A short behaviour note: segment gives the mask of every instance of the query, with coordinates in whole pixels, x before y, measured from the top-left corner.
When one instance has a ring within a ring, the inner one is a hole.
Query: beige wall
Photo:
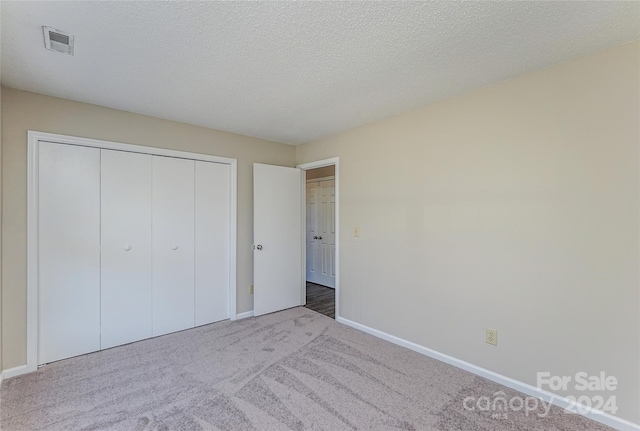
[[[327,166],[319,168],[308,170],[306,172],[306,178],[307,180],[333,176],[335,175],[335,166]]]
[[[616,395],[621,417],[639,423],[640,384],[639,204],[639,46],[636,42],[493,86],[297,148],[298,164],[340,156],[341,316],[536,386],[536,371],[573,376],[577,371],[615,375],[620,382]],[[498,329],[498,347],[485,344],[485,327]],[[359,226],[361,238],[352,238],[353,227]]]
[[[238,313],[253,309],[253,299],[248,286],[253,283],[252,243],[253,227],[252,186],[252,163],[256,162],[295,167],[295,148],[291,146],[204,128],[36,94],[2,88],[2,129],[3,151],[2,164],[3,210],[2,275],[4,300],[2,305],[4,369],[26,364],[26,178],[27,130],[32,130],[208,154],[238,159],[238,200],[237,307]]]

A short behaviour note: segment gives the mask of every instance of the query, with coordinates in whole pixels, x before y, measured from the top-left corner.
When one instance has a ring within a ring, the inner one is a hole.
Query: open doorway
[[[336,311],[337,238],[336,231],[336,185],[335,164],[306,170],[305,191],[306,227],[305,232],[306,262],[306,307],[335,319]]]

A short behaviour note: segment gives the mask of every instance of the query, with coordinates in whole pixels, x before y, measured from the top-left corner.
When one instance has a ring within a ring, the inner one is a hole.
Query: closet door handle
[[[129,251],[131,250],[131,246],[130,245],[126,245],[124,248],[125,251]]]
[[[256,246],[257,251],[258,250],[262,250],[263,248],[263,246],[259,244]]]

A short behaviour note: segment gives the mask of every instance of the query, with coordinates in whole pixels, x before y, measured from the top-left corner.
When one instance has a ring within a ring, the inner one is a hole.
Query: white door
[[[155,336],[194,327],[194,204],[194,161],[153,155],[152,194],[153,228],[152,245],[153,336]]]
[[[303,291],[302,262],[303,242],[301,171],[295,168],[258,164],[254,165],[254,315],[261,315],[304,304]]]
[[[229,300],[230,264],[229,248],[230,242],[230,165],[209,162],[195,161],[195,325],[199,326],[229,318]]]
[[[103,349],[151,337],[153,333],[152,328],[151,242],[152,204],[152,155],[141,154],[109,150],[101,150],[101,236],[102,240],[101,253],[101,348]]]
[[[39,146],[38,186],[39,190],[38,226],[39,264],[39,334],[38,365],[95,351],[100,349],[100,149],[41,142]]]
[[[313,181],[306,184],[306,273],[306,280],[315,283],[319,283],[320,243],[318,239],[319,233],[318,234],[319,194],[319,181]]]
[[[335,234],[335,180],[328,180],[319,182],[318,229],[317,241],[319,242],[319,253],[317,253],[319,261],[319,272],[317,275],[317,283],[323,285],[330,287],[335,288],[335,257],[336,253]]]
[[[307,209],[306,220],[307,224],[306,235],[307,252],[306,259],[306,277],[307,281],[335,288],[335,180],[326,180],[324,181],[308,181],[306,187],[306,195]]]

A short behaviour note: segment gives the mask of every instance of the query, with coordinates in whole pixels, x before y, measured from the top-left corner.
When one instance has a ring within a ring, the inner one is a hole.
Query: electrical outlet
[[[253,284],[249,286],[249,292],[250,294],[254,294],[254,286]]]
[[[497,346],[497,330],[487,328],[486,331],[486,343],[496,346]]]

